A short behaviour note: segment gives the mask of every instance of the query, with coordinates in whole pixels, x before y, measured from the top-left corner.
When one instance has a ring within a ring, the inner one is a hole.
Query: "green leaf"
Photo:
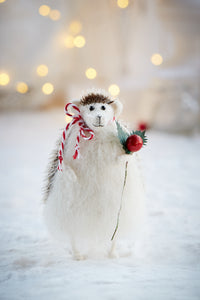
[[[122,145],[125,143],[126,143],[126,141],[129,135],[127,132],[125,132],[117,120],[116,122],[118,134],[119,139]]]
[[[116,121],[117,129],[118,133],[118,137],[120,141],[121,145],[122,144],[124,151],[125,149],[126,154],[131,154],[134,152],[129,151],[126,146],[126,142],[128,137],[135,134],[136,135],[140,136],[141,137],[143,141],[143,145],[146,145],[147,141],[147,138],[145,134],[145,131],[137,131],[139,130],[133,131],[129,134],[125,131],[124,131],[122,127],[119,123],[120,122]]]

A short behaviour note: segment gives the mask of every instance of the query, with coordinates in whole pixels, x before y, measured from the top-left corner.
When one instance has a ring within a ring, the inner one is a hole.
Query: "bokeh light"
[[[0,0],[0,3],[2,3],[6,1],[7,0]]]
[[[151,56],[151,60],[152,64],[156,65],[157,66],[161,65],[163,63],[163,59],[161,55],[157,53],[156,53]]]
[[[39,65],[37,68],[37,72],[38,76],[44,77],[45,76],[48,74],[48,67],[46,65],[42,64],[43,65]]]
[[[70,35],[69,35],[65,37],[64,38],[64,44],[66,48],[73,48],[74,46],[74,37]]]
[[[74,45],[79,48],[80,48],[84,47],[86,42],[84,37],[80,35],[79,35],[75,37],[74,40]]]
[[[113,84],[111,85],[110,85],[108,89],[109,93],[113,96],[117,96],[120,92],[120,90],[118,86],[119,85]]]
[[[118,0],[117,3],[117,5],[121,8],[126,8],[129,4],[129,0]]]
[[[97,74],[96,70],[93,68],[88,68],[85,72],[85,74],[88,79],[92,79],[96,78]]]
[[[48,82],[46,83],[42,86],[42,90],[44,94],[49,95],[54,91],[54,87],[53,84],[52,84]]]
[[[0,74],[0,85],[4,86],[8,84],[10,82],[10,78],[8,74],[3,72],[1,73]]]
[[[82,24],[78,21],[72,21],[70,24],[69,29],[72,34],[77,34],[81,32],[82,28]]]
[[[24,82],[18,82],[16,86],[17,93],[18,92],[20,93],[23,94],[27,93],[28,89],[28,85]]]
[[[56,21],[60,19],[61,15],[60,11],[55,9],[56,10],[51,10],[49,14],[49,17],[54,21]]]
[[[72,119],[73,118],[67,115],[65,117],[65,121],[68,123],[70,123]]]
[[[39,14],[43,16],[48,16],[50,12],[51,9],[50,8],[48,5],[43,5],[39,7]]]

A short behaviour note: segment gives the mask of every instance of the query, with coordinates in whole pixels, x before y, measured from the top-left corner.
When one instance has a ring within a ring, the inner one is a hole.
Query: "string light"
[[[37,72],[38,76],[44,77],[45,76],[48,74],[48,67],[46,65],[42,64],[43,65],[39,65],[37,68]]]
[[[161,55],[157,53],[156,53],[151,56],[151,60],[152,64],[156,65],[157,66],[161,65],[163,63],[163,59]]]
[[[88,68],[85,72],[85,74],[88,79],[92,79],[96,78],[97,74],[96,70],[93,68]]]
[[[110,85],[108,89],[109,93],[113,96],[117,96],[120,92],[120,90],[118,86],[119,85],[113,84],[111,85]]]
[[[39,7],[39,14],[43,16],[48,16],[50,12],[50,7],[47,5],[43,5]]]
[[[74,37],[70,35],[69,35],[65,37],[64,40],[64,44],[66,48],[73,48],[74,46]]]
[[[60,19],[61,15],[60,11],[55,9],[56,10],[51,10],[49,14],[49,17],[54,21],[56,21]]]
[[[118,6],[123,9],[127,7],[129,4],[129,0],[118,0],[117,3]]]
[[[6,1],[7,0],[0,0],[0,3],[2,3]]]
[[[47,95],[50,95],[54,90],[54,88],[53,84],[52,84],[48,82],[49,83],[45,83],[42,87],[42,92]]]
[[[84,37],[80,35],[79,35],[75,37],[74,40],[74,45],[79,48],[85,47],[84,46],[86,42]]]
[[[1,73],[0,74],[0,85],[5,86],[10,82],[10,78],[8,74],[3,72]]]
[[[20,93],[23,94],[27,93],[28,89],[28,85],[24,82],[18,82],[16,86],[16,90]]]
[[[81,32],[82,28],[82,24],[78,21],[72,21],[70,24],[69,29],[72,34],[77,34]]]

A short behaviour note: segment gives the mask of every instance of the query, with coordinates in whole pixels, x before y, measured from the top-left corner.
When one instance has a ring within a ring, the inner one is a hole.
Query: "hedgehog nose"
[[[97,117],[99,124],[101,124],[101,120],[102,116],[98,115]]]

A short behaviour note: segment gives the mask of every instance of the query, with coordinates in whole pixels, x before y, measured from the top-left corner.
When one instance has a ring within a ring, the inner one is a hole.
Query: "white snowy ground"
[[[43,300],[78,299],[111,299],[115,300],[138,299],[175,299],[188,300],[200,299],[200,184],[199,180],[200,164],[200,136],[186,137],[152,132],[148,132],[149,144],[141,152],[144,162],[144,174],[146,178],[148,218],[146,223],[148,229],[143,248],[139,248],[134,257],[116,259],[74,261],[50,239],[46,231],[41,215],[41,188],[44,170],[47,162],[48,154],[52,148],[58,135],[58,128],[63,127],[64,119],[62,110],[54,112],[6,114],[0,114],[0,209],[0,221],[1,225],[0,240],[0,300],[37,299]]]

